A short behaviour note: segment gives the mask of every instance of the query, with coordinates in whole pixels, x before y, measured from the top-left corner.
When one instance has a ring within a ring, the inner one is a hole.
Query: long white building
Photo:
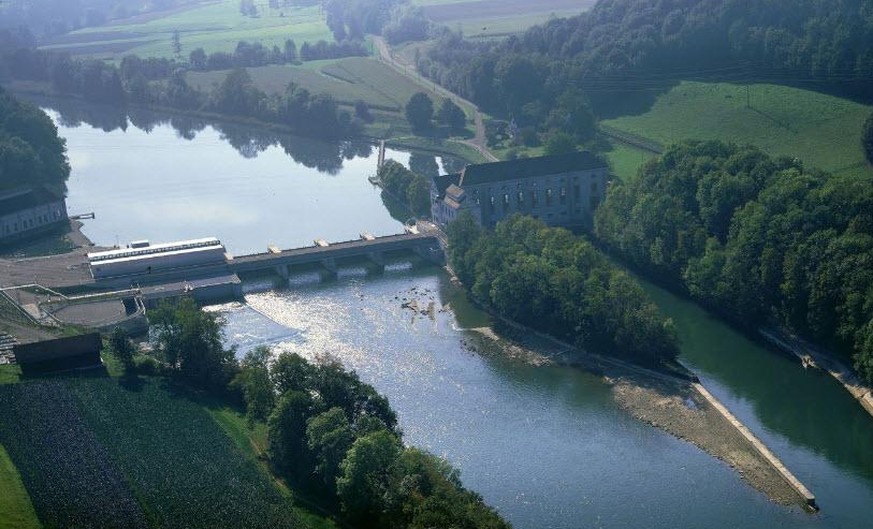
[[[226,263],[226,249],[216,237],[156,244],[151,244],[146,241],[136,242],[125,248],[87,254],[92,277],[99,279],[127,276],[147,275],[187,267]]]

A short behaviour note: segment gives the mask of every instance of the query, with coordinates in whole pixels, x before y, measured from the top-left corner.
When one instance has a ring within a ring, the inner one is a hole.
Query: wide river
[[[811,516],[797,507],[778,506],[744,483],[735,471],[691,445],[633,419],[613,402],[609,387],[596,376],[564,367],[534,367],[493,354],[480,354],[467,347],[474,335],[466,329],[488,325],[487,317],[471,306],[439,268],[412,268],[400,262],[380,277],[366,277],[361,270],[344,270],[337,281],[319,285],[302,276],[281,290],[254,283],[246,284],[245,302],[215,307],[227,321],[226,338],[242,352],[262,343],[310,357],[332,354],[391,399],[408,442],[445,457],[460,470],[464,485],[476,490],[518,528],[867,528],[873,525],[873,420],[832,379],[749,341],[693,305],[647,284],[658,304],[676,321],[682,340],[682,359],[698,373],[705,385],[764,441],[817,496],[821,512]],[[290,137],[269,136],[242,128],[153,115],[87,111],[54,101],[49,111],[66,140],[72,167],[68,203],[71,213],[95,212],[98,218],[86,221],[84,231],[96,244],[111,245],[135,239],[162,241],[215,235],[235,254],[262,250],[269,244],[287,247],[311,244],[312,239],[346,240],[366,230],[377,235],[401,232],[403,212],[390,214],[367,178],[375,169],[376,150],[364,145],[332,145]],[[455,162],[390,151],[388,156],[429,169]],[[400,307],[405,298],[440,308],[429,317]]]

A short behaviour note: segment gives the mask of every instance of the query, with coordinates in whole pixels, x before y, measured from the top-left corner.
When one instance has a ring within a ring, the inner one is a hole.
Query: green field
[[[445,25],[455,30],[460,29],[466,37],[475,38],[492,37],[520,33],[534,25],[541,24],[553,17],[565,17],[578,14],[594,5],[595,0],[541,0],[534,2],[527,0],[413,0],[414,4],[421,6],[424,10],[425,16],[437,23]]]
[[[74,54],[117,60],[130,53],[146,57],[173,57],[172,38],[174,31],[179,31],[183,57],[187,57],[191,50],[201,46],[208,53],[219,51],[232,52],[239,40],[256,41],[268,46],[277,45],[281,47],[286,38],[294,39],[299,47],[304,41],[332,40],[332,36],[317,5],[270,10],[266,2],[258,2],[259,17],[247,17],[240,14],[238,0],[217,0],[203,3],[193,8],[170,12],[163,16],[159,14],[144,22],[139,19],[113,21],[103,26],[83,29],[59,37],[43,46],[44,49],[60,49]]]
[[[649,110],[642,114],[603,121],[605,125],[666,144],[686,139],[716,139],[743,144],[747,143],[755,145],[772,155],[783,155],[801,159],[804,163],[838,174],[869,170],[860,147],[861,127],[872,108],[847,100],[811,91],[768,84],[753,84],[749,89],[751,108],[746,107],[746,86],[726,83],[706,83],[685,81],[660,96]],[[625,156],[619,152],[616,156],[620,159]]]
[[[359,57],[353,57],[335,60],[313,61],[302,66],[278,65],[250,68],[248,70],[256,86],[266,93],[283,93],[289,83],[293,82],[313,93],[329,93],[340,103],[351,105],[358,100],[364,100],[371,108],[400,113],[413,94],[424,89],[423,86],[400,74],[377,60]],[[192,86],[206,90],[219,83],[226,77],[228,71],[216,71],[212,72],[188,72],[187,79]]]
[[[19,473],[13,464],[4,448],[0,445],[0,514],[0,529],[35,529],[41,527]]]
[[[655,156],[650,152],[614,142],[612,150],[607,153],[607,158],[611,166],[613,173],[624,181],[630,181],[636,177],[640,167],[647,161]]]
[[[144,515],[148,526],[171,527],[311,527],[330,529],[335,525],[317,509],[310,510],[296,506],[293,493],[271,475],[262,459],[267,439],[264,425],[248,430],[243,415],[221,403],[160,378],[126,379],[106,376],[84,377],[70,376],[0,386],[0,396],[7,407],[0,409],[0,436],[9,452],[0,449],[0,527],[40,527],[33,508],[53,524],[67,525],[95,516],[112,525],[136,521],[136,513],[123,506],[123,500],[132,496]],[[74,490],[82,490],[85,505],[70,510]],[[75,453],[82,464],[63,464]]]

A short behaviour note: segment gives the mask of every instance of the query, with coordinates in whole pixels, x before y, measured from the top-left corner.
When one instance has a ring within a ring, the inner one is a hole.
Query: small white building
[[[68,216],[64,197],[55,193],[44,187],[22,188],[0,192],[0,245],[28,238],[67,222]]]

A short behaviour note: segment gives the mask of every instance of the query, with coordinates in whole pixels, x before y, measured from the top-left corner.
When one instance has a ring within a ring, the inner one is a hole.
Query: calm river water
[[[649,285],[658,303],[676,320],[683,342],[683,359],[699,373],[705,385],[770,446],[819,499],[822,511],[815,515],[769,503],[765,497],[745,484],[733,470],[688,444],[633,419],[614,404],[608,387],[599,378],[570,368],[533,366],[469,351],[470,328],[488,324],[486,316],[470,306],[439,268],[413,269],[399,263],[373,279],[356,270],[342,271],[338,281],[319,285],[302,278],[287,289],[267,290],[266,285],[248,284],[245,302],[216,307],[227,321],[227,340],[243,351],[262,343],[311,357],[333,354],[391,399],[408,442],[428,449],[460,467],[464,484],[476,490],[518,528],[867,528],[873,519],[873,420],[831,379],[754,344],[691,305]],[[366,178],[374,170],[376,151],[365,146],[324,144],[287,137],[271,137],[225,125],[212,125],[151,115],[95,117],[55,105],[53,115],[67,144],[73,169],[68,201],[71,212],[95,211],[98,219],[86,222],[85,233],[102,246],[144,238],[159,241],[216,235],[236,254],[261,250],[271,243],[286,247],[309,244],[313,238],[349,239],[366,230],[378,235],[399,232],[402,214],[391,216]],[[400,307],[405,297],[442,309],[429,318]],[[408,164],[410,155],[393,152],[388,154]],[[432,167],[437,161],[420,157],[417,162]]]

